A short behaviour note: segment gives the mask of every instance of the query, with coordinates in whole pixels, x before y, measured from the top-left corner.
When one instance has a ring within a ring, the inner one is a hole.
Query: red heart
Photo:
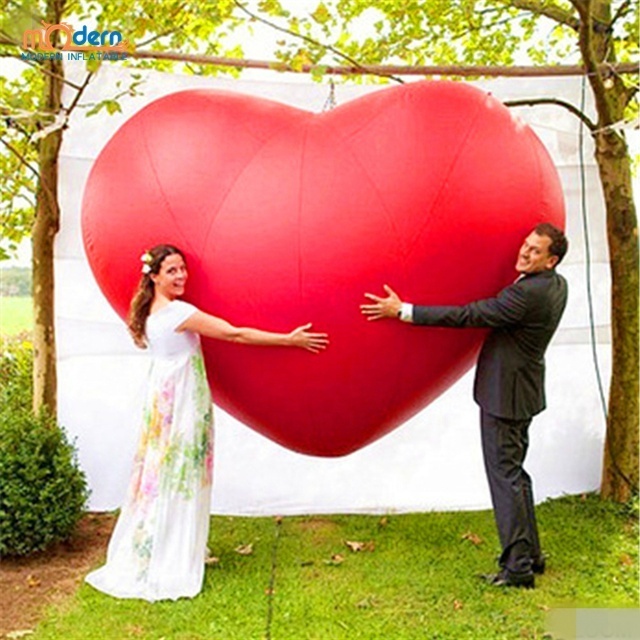
[[[474,363],[483,331],[414,327],[395,321],[366,322],[359,309],[365,291],[380,293],[387,282],[406,300],[424,303],[457,304],[494,294],[513,279],[516,252],[524,236],[541,220],[564,226],[564,207],[559,178],[547,153],[532,131],[493,97],[469,85],[447,82],[421,82],[375,92],[323,114],[314,114],[265,100],[213,90],[188,90],[159,99],[138,112],[114,135],[97,159],[87,182],[83,205],[83,233],[88,259],[100,286],[115,309],[124,317],[140,271],[139,254],[156,243],[171,242],[185,250],[190,271],[187,300],[236,324],[285,332],[312,320],[315,330],[329,332],[332,345],[319,356],[297,349],[253,347],[204,340],[204,350],[215,401],[243,422],[286,447],[311,455],[332,456],[350,453],[397,427],[444,391]]]

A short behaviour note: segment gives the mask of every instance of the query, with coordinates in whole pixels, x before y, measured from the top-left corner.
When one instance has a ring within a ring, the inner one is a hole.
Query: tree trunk
[[[59,211],[57,203],[57,183],[58,173],[57,156],[61,140],[61,132],[54,132],[41,142],[39,169],[40,174],[36,200],[36,215],[33,228],[32,240],[33,254],[32,262],[33,280],[34,335],[33,402],[33,406],[35,413],[45,406],[54,415],[57,409],[57,390],[56,353],[54,323],[54,239],[59,227]]]
[[[610,26],[612,22],[611,0],[571,0],[580,14],[579,43],[598,115],[597,129],[594,134],[596,147],[595,155],[599,170],[606,206],[611,282],[612,364],[601,492],[603,498],[624,502],[638,491],[638,430],[640,419],[639,377],[640,373],[639,340],[639,319],[640,273],[637,218],[633,197],[629,151],[623,135],[610,127],[623,120],[626,108],[633,94],[618,77],[603,69],[601,63],[615,63],[615,49]]]
[[[610,253],[612,346],[612,367],[601,493],[602,497],[620,502],[627,501],[638,489],[639,460],[638,449],[640,407],[639,366],[640,361],[639,296],[640,286],[637,218],[632,192],[630,162],[627,146],[621,135],[613,132],[596,133],[596,156],[606,203],[608,244]]]
[[[36,208],[32,239],[32,250],[34,329],[33,408],[37,412],[44,408],[55,415],[57,408],[57,384],[54,318],[54,240],[59,228],[59,210],[57,194],[58,168],[58,156],[62,141],[62,129],[52,132],[40,141],[39,154],[39,177],[36,195]],[[48,72],[45,76],[43,99],[43,110],[54,116],[60,112],[63,81],[62,60],[47,60],[42,63]],[[62,4],[53,0],[48,4],[47,23],[56,24],[60,22],[62,14]]]

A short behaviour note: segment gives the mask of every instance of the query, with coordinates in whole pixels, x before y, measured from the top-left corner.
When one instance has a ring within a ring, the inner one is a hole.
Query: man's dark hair
[[[557,265],[561,262],[567,252],[568,246],[568,241],[563,231],[560,229],[549,223],[539,223],[534,230],[539,236],[546,236],[551,239],[551,243],[549,249],[551,255],[557,256],[558,260]]]

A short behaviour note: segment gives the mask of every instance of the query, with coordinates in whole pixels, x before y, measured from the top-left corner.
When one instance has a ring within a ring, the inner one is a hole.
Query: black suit
[[[494,298],[477,301],[464,306],[414,306],[412,320],[415,324],[461,328],[468,327],[486,327],[492,329],[484,342],[477,364],[474,388],[474,398],[481,408],[481,419],[483,452],[502,549],[501,564],[512,572],[530,572],[532,563],[541,557],[534,512],[530,478],[522,467],[528,444],[528,430],[532,417],[545,408],[544,377],[544,354],[561,318],[567,299],[567,283],[554,269],[525,276],[503,290]]]

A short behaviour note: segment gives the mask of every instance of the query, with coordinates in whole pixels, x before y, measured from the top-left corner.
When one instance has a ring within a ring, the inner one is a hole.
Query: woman
[[[86,581],[97,589],[119,598],[140,598],[151,601],[195,596],[202,588],[210,511],[213,451],[212,406],[200,345],[200,335],[244,344],[300,347],[316,353],[328,346],[327,334],[308,332],[310,323],[284,334],[234,326],[222,319],[205,313],[178,298],[183,295],[188,275],[184,256],[180,250],[170,245],[158,245],[143,255],[142,277],[131,305],[128,327],[137,346],[149,349],[153,357],[145,399],[142,429],[127,496],[108,547],[106,565],[86,576]]]

